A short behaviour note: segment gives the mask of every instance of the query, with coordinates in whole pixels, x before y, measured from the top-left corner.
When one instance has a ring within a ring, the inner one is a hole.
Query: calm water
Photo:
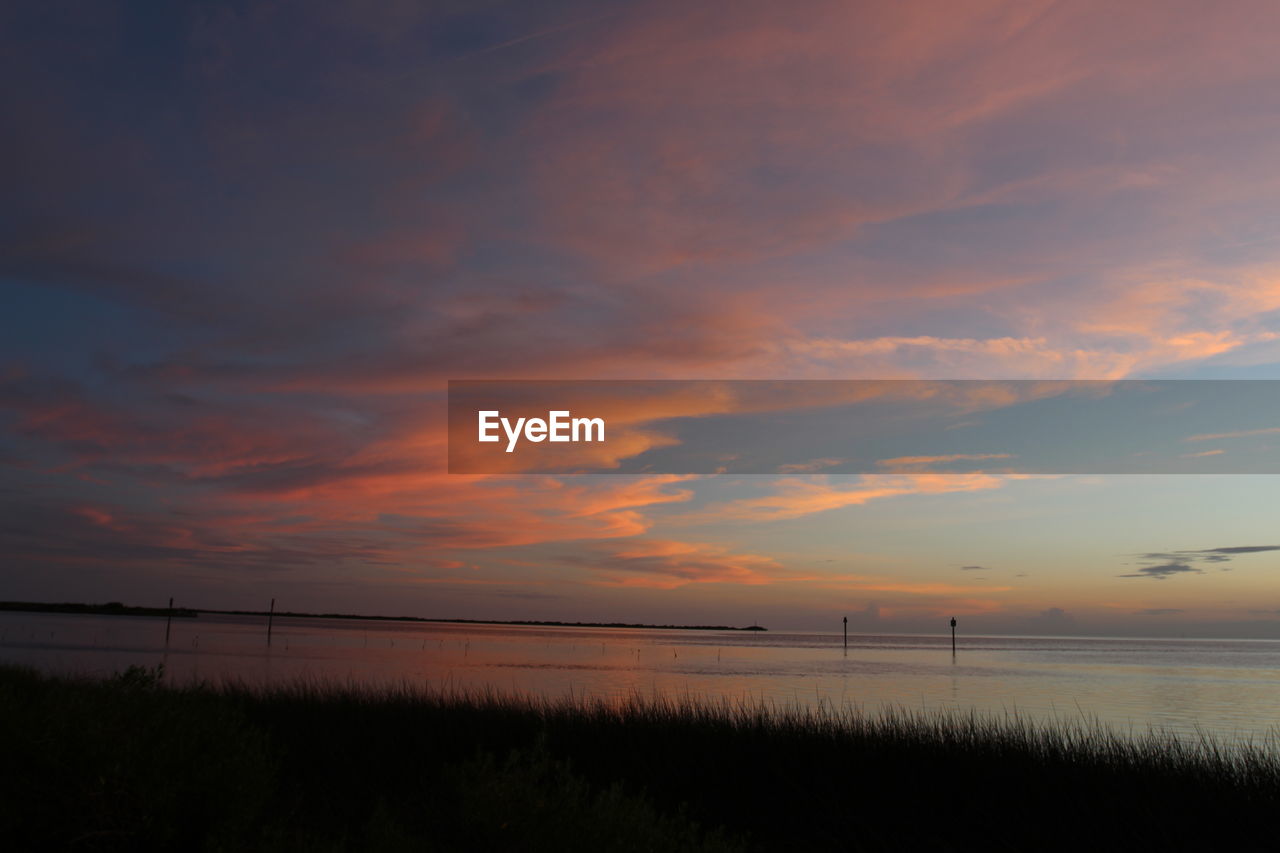
[[[626,697],[634,694],[763,700],[780,705],[852,705],[873,713],[885,705],[925,710],[958,709],[1049,719],[1097,718],[1122,731],[1144,732],[1150,727],[1192,735],[1201,730],[1231,740],[1276,741],[1280,733],[1280,641],[1236,641],[978,637],[961,639],[954,660],[946,636],[851,636],[846,656],[839,635],[530,627],[312,619],[277,619],[271,648],[265,643],[265,618],[210,616],[173,620],[169,649],[164,648],[165,619],[0,612],[0,659],[57,672],[107,676],[130,665],[163,664],[170,681],[238,679],[258,684],[302,678],[380,683],[407,681],[437,687],[484,687],[550,696]]]

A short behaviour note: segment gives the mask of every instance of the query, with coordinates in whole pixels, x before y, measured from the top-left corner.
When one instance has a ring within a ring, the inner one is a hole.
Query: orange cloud
[[[310,514],[304,528],[318,531],[337,528],[365,529],[398,539],[407,550],[411,544],[430,549],[466,549],[508,547],[546,542],[629,537],[645,533],[652,524],[642,510],[652,506],[689,500],[691,491],[669,488],[687,478],[670,475],[621,479],[613,481],[542,478],[461,477],[439,474],[380,481],[376,489],[366,482],[358,502],[336,489],[312,494],[299,506]]]
[[[766,496],[729,501],[686,516],[681,520],[687,523],[704,523],[714,521],[748,521],[763,522],[789,519],[845,507],[862,505],[875,500],[912,495],[971,492],[998,489],[1011,479],[1021,479],[1024,475],[993,475],[977,473],[951,474],[907,474],[863,475],[851,486],[841,488],[824,476],[807,479],[793,478],[777,480],[777,492]]]
[[[729,583],[741,585],[762,585],[774,583],[788,573],[776,559],[762,555],[733,553],[727,546],[713,544],[667,540],[637,540],[611,551],[569,558],[567,562],[584,567],[599,578],[592,583],[607,586],[671,589],[697,583]]]

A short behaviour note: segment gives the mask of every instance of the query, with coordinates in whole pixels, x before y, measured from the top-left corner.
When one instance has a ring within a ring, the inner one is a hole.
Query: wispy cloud
[[[1119,575],[1119,577],[1161,579],[1181,574],[1203,574],[1204,570],[1196,566],[1197,563],[1219,564],[1228,562],[1240,555],[1276,551],[1280,551],[1280,545],[1251,545],[1247,546],[1229,546],[1205,549],[1175,551],[1171,552],[1150,552],[1138,556],[1145,561],[1154,561],[1152,565],[1143,566],[1134,572]]]
[[[1135,578],[1149,578],[1162,579],[1180,574],[1204,574],[1202,570],[1185,563],[1179,563],[1175,562],[1141,567],[1133,573],[1122,574],[1118,577]]]
[[[1189,436],[1184,440],[1193,442],[1230,439],[1267,435],[1280,434],[1280,426],[1219,433],[1203,434]],[[1196,455],[1206,455],[1210,453],[1222,453],[1221,451],[1209,451],[1203,454]]]
[[[778,466],[778,474],[793,474],[816,473],[845,463],[848,460],[841,458],[821,458],[802,463],[786,464]]]
[[[962,454],[909,456],[890,458],[877,461],[877,466],[896,471],[923,471],[939,465],[946,465],[957,462],[968,461],[981,461],[997,459],[1009,459],[1014,457],[1010,454],[1003,453]]]

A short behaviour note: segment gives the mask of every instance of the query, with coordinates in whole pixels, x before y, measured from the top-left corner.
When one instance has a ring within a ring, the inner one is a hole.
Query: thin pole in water
[[[951,630],[952,650],[953,658],[956,654],[956,629],[957,621],[953,616],[950,621]]]
[[[270,604],[267,636],[268,646],[271,645],[275,599],[272,597]]]
[[[848,620],[846,615],[843,619],[843,645],[845,653],[847,654],[847,647],[848,643],[847,634],[847,628]]]
[[[165,646],[168,648],[170,640],[171,623],[173,612],[173,603],[174,599],[170,596],[166,624]]]

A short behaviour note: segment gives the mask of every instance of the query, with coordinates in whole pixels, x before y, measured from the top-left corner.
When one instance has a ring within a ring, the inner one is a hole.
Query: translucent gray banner
[[[462,474],[966,474],[1219,474],[1280,473],[1280,380],[1121,380],[1117,381],[953,380],[708,380],[550,381],[465,380],[449,382],[449,471]]]

